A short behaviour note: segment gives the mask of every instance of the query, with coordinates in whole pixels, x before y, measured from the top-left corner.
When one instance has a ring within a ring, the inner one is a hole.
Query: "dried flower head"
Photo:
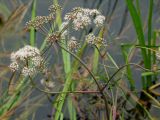
[[[59,39],[60,41],[61,36],[60,32],[56,32],[54,33],[49,35],[48,39],[46,40],[50,43],[53,43],[58,41]]]
[[[51,13],[47,16],[38,16],[33,20],[29,20],[31,21],[26,22],[25,28],[28,29],[30,29],[32,27],[36,29],[37,30],[41,28],[44,24],[49,22],[50,21],[55,19],[55,15]]]
[[[47,22],[46,19],[46,17],[44,16],[37,16],[35,19],[30,21],[26,23],[26,28],[31,28],[32,27],[36,29],[39,29],[43,24]]]

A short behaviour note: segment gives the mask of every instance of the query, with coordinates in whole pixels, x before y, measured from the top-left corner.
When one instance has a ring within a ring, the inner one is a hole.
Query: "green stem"
[[[35,29],[33,28],[31,28],[30,33],[30,44],[31,46],[35,46]],[[36,6],[37,0],[33,0],[32,7],[32,11],[31,20],[34,20],[36,16]]]
[[[151,46],[152,45],[151,41],[152,35],[152,20],[153,6],[153,0],[150,0],[149,12],[148,19],[148,46]],[[148,69],[151,69],[151,61],[152,55],[151,57],[151,52],[152,51],[148,50],[148,60],[149,66],[148,64]],[[147,86],[150,86],[152,83],[151,79],[152,81],[152,76],[148,76],[150,80],[147,80]]]

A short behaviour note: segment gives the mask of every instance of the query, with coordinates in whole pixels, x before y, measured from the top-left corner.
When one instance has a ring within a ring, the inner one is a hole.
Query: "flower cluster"
[[[50,14],[47,16],[38,16],[33,20],[28,21],[26,24],[25,28],[28,29],[32,27],[38,30],[40,28],[44,25],[42,24],[48,23],[50,21],[55,19],[55,18],[54,14]]]
[[[100,45],[104,44],[104,39],[100,37],[96,37],[93,33],[88,34],[85,38],[87,43],[92,44],[98,46],[102,46]]]
[[[97,27],[101,26],[99,27],[103,26],[105,19],[105,18],[98,10],[94,9],[88,9],[77,7],[76,8],[72,8],[74,9],[70,12],[66,14],[64,18],[65,22],[69,23],[68,21],[72,20],[73,24],[73,28],[76,30],[79,30],[84,28],[87,27],[87,26],[92,24],[92,21]]]
[[[22,48],[15,52],[11,53],[11,63],[9,67],[10,67],[10,68],[13,72],[19,70],[21,70],[21,72],[24,76],[33,75],[39,70],[42,68],[44,68],[44,61],[40,54],[39,48],[38,50],[37,48],[27,45],[26,46]]]
[[[57,4],[58,5],[53,5],[49,6],[48,10],[52,13],[56,13],[57,10],[61,10],[63,8],[61,6]]]
[[[56,33],[49,34],[47,40],[49,43],[53,43],[58,41],[59,39],[60,41],[61,36],[60,32],[54,32]]]
[[[76,50],[79,46],[79,45],[75,37],[71,37],[70,41],[69,39],[67,46],[68,45],[69,50],[74,51],[72,50]]]
[[[37,30],[41,28],[42,30],[43,28],[42,27],[44,24],[49,22],[55,19],[56,15],[56,11],[59,10],[61,10],[62,9],[60,5],[51,5],[48,9],[50,12],[51,13],[47,16],[38,16],[33,20],[28,21],[25,26],[26,29],[30,29],[32,27],[36,29]]]
[[[93,24],[97,27],[102,27],[104,24],[105,20],[105,16],[102,15],[101,12],[96,9],[92,9],[77,7],[74,8],[68,13],[64,16],[64,21],[59,30],[60,31],[54,32],[53,33],[53,29],[51,25],[52,24],[50,21],[55,19],[56,17],[56,11],[62,9],[60,5],[51,5],[48,9],[50,13],[48,16],[38,16],[33,20],[30,21],[26,23],[26,28],[28,28],[32,27],[38,30],[38,29],[42,32],[48,35],[47,36],[48,43],[53,43],[58,41],[61,39],[63,39],[68,38],[69,40],[67,43],[69,50],[76,50],[79,46],[79,45],[76,39],[72,39],[69,34],[73,30],[78,31],[78,30],[87,28],[88,26]],[[103,43],[103,39],[99,37],[96,37],[92,34],[91,34],[86,37],[87,42],[93,44],[97,45]],[[50,31],[46,28],[45,28],[44,24],[49,22],[50,24],[51,30],[51,34]]]
[[[96,16],[96,18],[94,19],[94,23],[95,23],[97,27],[102,26],[103,26],[105,19],[106,18],[102,15],[100,15]]]

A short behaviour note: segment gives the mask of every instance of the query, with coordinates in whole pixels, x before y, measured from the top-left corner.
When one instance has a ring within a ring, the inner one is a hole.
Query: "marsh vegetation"
[[[159,98],[160,94],[159,88],[160,86],[159,76],[160,70],[160,33],[159,29],[160,23],[160,0],[80,0],[78,1],[72,0],[2,0],[0,2],[0,120],[145,120],[159,120],[160,104]]]

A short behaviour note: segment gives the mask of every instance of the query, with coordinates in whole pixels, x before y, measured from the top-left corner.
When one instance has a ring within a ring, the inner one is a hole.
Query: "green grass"
[[[152,20],[153,6],[153,0],[150,0],[149,6],[150,4],[149,8],[148,17],[148,45],[149,47],[152,46]],[[148,50],[148,62],[149,66],[148,64],[148,69],[151,69],[152,65],[151,59],[152,61],[152,55],[150,50]],[[147,87],[152,85],[152,76],[149,76],[149,79],[147,81]]]
[[[133,23],[135,30],[137,34],[138,44],[143,47],[147,46],[146,45],[143,28],[141,17],[140,9],[139,5],[139,1],[137,0],[136,3],[137,7],[135,7],[133,1],[129,0],[126,0],[126,3],[128,7]],[[152,38],[152,18],[153,6],[153,2],[154,1],[150,0],[150,3],[148,19],[148,47],[152,46],[151,42]],[[144,64],[145,68],[150,69],[151,69],[151,61],[152,57],[151,52],[150,50],[146,50],[142,48],[141,49],[142,57]],[[152,78],[152,76],[147,76],[142,79],[144,79],[143,88],[147,89],[152,83],[151,84]],[[130,73],[130,71],[128,68],[128,73]]]
[[[131,54],[134,48],[135,47],[131,45],[130,47],[130,45],[122,44],[121,45],[122,53],[124,57],[125,63],[128,64],[130,63],[129,57],[130,59],[130,54]],[[128,65],[126,69],[127,75],[127,77],[129,81],[130,85],[130,89],[133,90],[135,89],[135,83],[131,69],[130,65]]]
[[[33,28],[31,28],[30,33],[30,44],[31,46],[35,46],[35,44],[36,40],[35,42],[36,38],[35,39],[36,36],[35,29]],[[37,0],[33,0],[32,7],[31,16],[31,20],[34,20],[36,16],[36,8]]]

